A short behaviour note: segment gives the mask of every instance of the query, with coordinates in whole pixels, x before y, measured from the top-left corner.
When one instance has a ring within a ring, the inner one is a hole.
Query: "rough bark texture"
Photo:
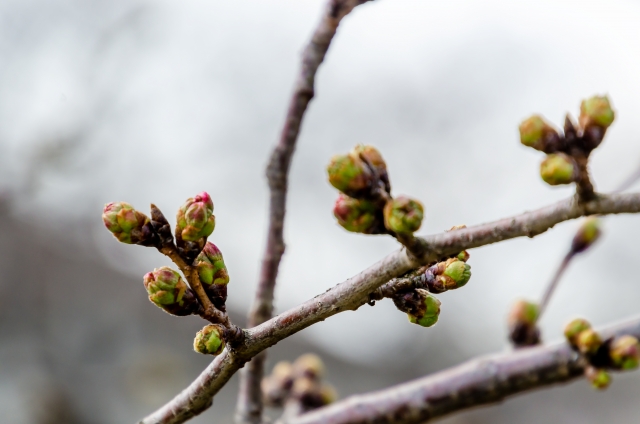
[[[226,350],[187,388],[171,401],[139,423],[157,423],[170,424],[181,423],[205,410],[211,405],[213,397],[245,362],[265,349],[307,327],[345,310],[354,310],[369,301],[369,294],[388,281],[424,264],[432,262],[463,250],[490,244],[512,238],[526,236],[533,237],[551,228],[558,223],[585,215],[598,214],[635,213],[640,212],[640,193],[599,196],[588,203],[579,203],[574,197],[540,209],[489,223],[420,238],[426,249],[420,261],[408,256],[404,250],[394,252],[357,275],[308,301],[281,314],[254,328],[245,331],[245,340],[230,353]]]
[[[401,424],[423,423],[465,409],[477,406],[497,403],[512,395],[551,385],[567,382],[583,376],[585,363],[565,342],[545,346],[533,347],[475,359],[458,366],[406,383],[368,394],[353,396],[344,400],[297,417],[281,420],[282,424]],[[627,334],[640,337],[640,316],[623,323],[602,328],[600,332],[604,337]]]
[[[289,169],[302,122],[309,103],[313,97],[315,76],[320,65],[323,61],[340,22],[356,6],[369,0],[329,0],[326,9],[310,41],[303,52],[301,68],[294,89],[279,141],[272,153],[267,169],[267,175],[270,191],[269,224],[266,249],[264,255],[254,304],[248,318],[248,327],[253,327],[266,321],[272,317],[274,291],[279,265],[285,250],[283,235]],[[262,403],[260,385],[264,372],[264,363],[267,355],[263,353],[253,358],[242,373],[236,415],[236,423],[256,424],[262,421]]]

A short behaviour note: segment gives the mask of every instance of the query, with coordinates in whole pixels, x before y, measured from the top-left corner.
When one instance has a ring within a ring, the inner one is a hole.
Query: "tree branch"
[[[594,200],[581,204],[573,197],[540,209],[489,223],[420,238],[426,249],[420,261],[407,255],[404,249],[393,252],[364,271],[306,302],[285,312],[254,328],[245,331],[246,339],[231,353],[225,350],[189,387],[167,404],[140,422],[144,424],[158,423],[167,424],[181,423],[207,409],[211,404],[211,399],[217,392],[245,362],[258,353],[297,332],[340,312],[357,309],[369,300],[369,294],[386,282],[424,264],[431,263],[463,250],[486,245],[512,238],[526,236],[533,237],[564,221],[592,214],[640,213],[640,193],[633,194],[597,195]]]
[[[270,190],[270,214],[267,243],[262,263],[259,282],[253,306],[248,318],[248,327],[253,327],[266,321],[272,317],[274,291],[279,265],[285,249],[283,234],[289,169],[303,118],[309,103],[314,95],[315,76],[320,65],[323,61],[341,20],[357,6],[369,0],[329,0],[324,13],[309,43],[303,52],[301,68],[294,89],[279,141],[272,153],[266,172]],[[264,372],[265,352],[255,357],[242,372],[236,414],[236,423],[256,424],[262,422],[262,403],[260,385]]]
[[[542,346],[520,349],[506,353],[482,357],[425,377],[376,392],[355,396],[297,417],[282,420],[282,424],[362,424],[366,423],[387,424],[417,424],[477,406],[498,403],[512,395],[576,379],[582,376],[586,364],[566,342]],[[629,334],[640,338],[640,317],[635,317],[620,324],[608,326],[599,330],[603,337]]]

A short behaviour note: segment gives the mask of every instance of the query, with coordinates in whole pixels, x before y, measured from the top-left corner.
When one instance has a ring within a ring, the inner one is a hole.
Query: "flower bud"
[[[634,369],[638,367],[640,359],[640,345],[637,337],[626,335],[614,339],[610,346],[610,350],[609,352],[610,358],[614,366],[619,369],[628,370]]]
[[[215,225],[215,217],[213,214],[213,203],[208,193],[202,192],[193,198],[189,198],[180,208],[177,214],[176,239],[180,240],[195,242],[207,237],[213,232]]]
[[[576,346],[580,352],[584,354],[588,354],[592,355],[596,353],[603,343],[598,333],[594,329],[589,328],[579,333],[576,338]]]
[[[574,253],[579,253],[584,251],[597,241],[601,233],[601,229],[600,220],[596,217],[590,217],[585,219],[574,237],[572,241],[571,251]]]
[[[580,318],[576,318],[568,323],[565,327],[564,334],[568,342],[573,346],[577,346],[577,339],[579,334],[586,330],[591,329],[590,323],[584,319]]]
[[[543,180],[550,185],[570,184],[575,181],[576,167],[575,163],[571,157],[563,153],[557,153],[555,154],[549,154],[541,164],[540,167],[540,174]]]
[[[320,379],[324,374],[324,365],[320,357],[314,354],[308,354],[301,355],[294,363],[293,366],[293,372],[296,377],[306,377],[314,379]]]
[[[539,307],[536,303],[530,302],[520,299],[514,303],[508,315],[509,335],[511,342],[516,346],[529,346],[538,344],[540,340],[539,335],[539,331],[536,325],[539,312]]]
[[[224,306],[227,296],[226,286],[229,282],[229,277],[227,269],[225,265],[221,251],[211,242],[207,242],[205,246],[196,259],[194,263],[197,269],[199,277],[203,287],[207,293],[214,305],[220,309]]]
[[[611,377],[609,373],[605,370],[596,368],[592,366],[588,366],[585,370],[585,376],[593,387],[599,390],[603,390],[607,388],[611,383]]]
[[[607,96],[594,96],[581,102],[579,122],[581,127],[585,129],[591,126],[598,126],[606,129],[614,122],[615,114],[610,104],[610,102]]]
[[[148,246],[153,244],[154,238],[154,232],[148,217],[142,213],[136,210],[129,204],[125,202],[113,202],[105,205],[102,216],[104,224],[109,231],[121,242],[129,244],[136,244]]]
[[[557,131],[550,125],[539,115],[533,115],[522,122],[519,127],[520,136],[520,140],[523,145],[545,152],[551,152],[556,150],[559,143],[560,137]]]
[[[470,254],[465,250],[461,252],[455,257],[459,260],[465,262],[467,262],[470,257]]]
[[[467,284],[471,276],[470,266],[460,259],[460,256],[468,258],[468,252],[465,256],[466,251],[462,251],[458,256],[439,263],[427,269],[424,274],[425,282],[430,292],[435,293],[440,293],[462,287]]]
[[[169,314],[180,316],[190,315],[196,313],[199,307],[199,303],[191,290],[182,279],[179,273],[164,265],[163,267],[154,269],[154,271],[146,274],[143,279],[144,284],[149,296],[149,300]]]
[[[194,342],[194,350],[199,353],[204,354],[217,355],[222,352],[225,346],[224,335],[224,328],[216,324],[209,324],[197,333]]]
[[[363,160],[384,184],[385,190],[388,194],[391,191],[386,164],[381,154],[375,147],[368,145],[359,145],[354,148],[354,152]]]
[[[422,224],[424,210],[422,204],[418,201],[405,196],[400,196],[385,203],[384,212],[384,222],[387,229],[398,234],[410,234],[418,230]]]
[[[330,184],[340,191],[352,197],[359,197],[364,194],[368,193],[375,182],[375,176],[369,167],[357,152],[353,151],[346,155],[337,155],[332,158],[327,168]]]
[[[440,312],[441,302],[435,297],[427,291],[422,289],[416,289],[407,292],[401,293],[392,298],[395,305],[400,311],[407,313],[410,322],[425,327],[431,327],[437,323]]]
[[[368,234],[377,233],[379,225],[377,218],[376,220],[377,209],[373,203],[367,200],[354,199],[343,194],[340,194],[334,206],[333,212],[339,224],[348,231]]]

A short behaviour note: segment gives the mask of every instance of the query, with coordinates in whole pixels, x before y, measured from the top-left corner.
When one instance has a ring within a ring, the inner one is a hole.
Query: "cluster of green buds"
[[[539,308],[538,304],[521,299],[518,299],[512,306],[509,312],[508,318],[509,338],[512,344],[516,347],[532,346],[540,343],[540,333],[536,324],[539,313]]]
[[[193,261],[205,244],[208,236],[212,233],[215,227],[215,217],[213,213],[214,206],[211,198],[207,192],[201,192],[194,197],[188,199],[179,209],[177,213],[176,220],[175,236],[179,251],[189,263]]]
[[[333,212],[339,224],[348,231],[367,234],[377,234],[410,235],[420,228],[424,213],[423,205],[417,200],[404,196],[393,199],[390,194],[391,188],[386,164],[381,154],[376,148],[366,145],[358,145],[347,154],[334,156],[327,167],[327,171],[330,183],[341,192],[334,206]]]
[[[638,368],[640,361],[640,343],[636,337],[629,335],[616,336],[605,340],[592,328],[589,322],[580,317],[569,322],[565,328],[564,335],[570,345],[585,358],[589,365],[585,370],[585,375],[594,387],[598,389],[606,389],[612,380],[607,370],[632,370]]]
[[[564,135],[560,133],[540,115],[534,115],[524,120],[519,127],[521,144],[543,152],[548,155],[540,167],[540,175],[545,182],[551,185],[559,185],[582,181],[581,172],[586,172],[586,166],[578,167],[578,160],[585,162],[592,150],[600,144],[608,127],[612,124],[615,114],[606,96],[595,96],[581,102],[579,124],[577,128],[568,116],[565,121]]]
[[[149,218],[144,214],[134,209],[129,203],[123,202],[113,202],[105,205],[103,210],[102,217],[105,226],[121,243],[149,246],[154,244],[154,231]]]
[[[221,325],[213,324],[209,324],[199,331],[198,331],[194,340],[194,351],[202,354],[217,355],[221,353],[225,346],[225,329]]]
[[[225,312],[225,306],[227,295],[227,286],[229,282],[229,275],[221,252],[215,244],[207,242],[202,250],[197,257],[194,263],[197,269],[200,282],[212,303],[219,309]]]
[[[441,303],[438,299],[426,290],[422,289],[415,289],[408,291],[399,293],[395,296],[392,299],[397,309],[407,314],[408,318],[410,322],[424,327],[430,327],[436,324],[439,318]]]
[[[441,293],[449,290],[453,290],[462,287],[467,284],[471,277],[470,265],[466,263],[470,255],[465,251],[461,251],[457,256],[438,263],[426,269],[422,277],[426,286],[431,293]]]
[[[181,277],[179,273],[166,266],[164,266],[144,275],[143,281],[151,302],[165,311],[170,314],[178,316],[184,316],[197,313],[200,306],[194,294]]]
[[[281,361],[273,368],[272,373],[263,379],[261,386],[264,401],[268,406],[281,407],[287,403],[292,402],[299,404],[299,411],[306,412],[324,406],[335,401],[337,397],[335,389],[329,384],[323,381],[324,377],[324,364],[318,356],[313,354],[306,354],[301,356],[292,364],[286,361]]]

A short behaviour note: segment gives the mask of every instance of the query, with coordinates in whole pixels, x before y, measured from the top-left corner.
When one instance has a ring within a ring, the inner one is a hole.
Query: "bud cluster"
[[[585,370],[585,375],[594,388],[603,389],[608,387],[612,378],[606,370],[632,370],[638,368],[640,361],[640,343],[636,337],[629,335],[616,336],[605,340],[592,328],[589,322],[579,317],[571,321],[565,326],[564,335],[571,347],[584,357],[589,364]]]
[[[519,127],[520,141],[524,145],[546,153],[547,156],[540,166],[540,175],[545,182],[551,185],[569,184],[575,181],[579,184],[588,185],[588,191],[593,189],[588,180],[586,165],[587,160],[592,150],[596,148],[602,141],[607,129],[613,122],[615,115],[607,96],[595,96],[581,102],[579,124],[575,125],[568,116],[565,121],[564,134],[559,132],[540,115],[533,115],[522,122]]]
[[[334,206],[333,212],[339,224],[348,231],[367,234],[377,234],[410,235],[420,228],[424,214],[424,208],[420,202],[407,196],[391,197],[391,188],[386,164],[381,154],[376,148],[366,145],[358,145],[347,154],[334,156],[327,167],[327,171],[330,183],[341,192]]]
[[[337,397],[335,389],[330,385],[323,381],[324,373],[324,364],[318,356],[313,354],[306,354],[301,356],[292,364],[286,361],[281,361],[273,368],[272,373],[263,379],[261,387],[265,404],[275,407],[282,407],[287,403],[294,402],[298,404],[301,412],[306,412],[326,405],[335,401]]]
[[[539,330],[536,324],[539,313],[539,305],[519,298],[512,306],[509,312],[508,318],[509,338],[512,344],[516,347],[532,346],[540,343],[540,335]]]

